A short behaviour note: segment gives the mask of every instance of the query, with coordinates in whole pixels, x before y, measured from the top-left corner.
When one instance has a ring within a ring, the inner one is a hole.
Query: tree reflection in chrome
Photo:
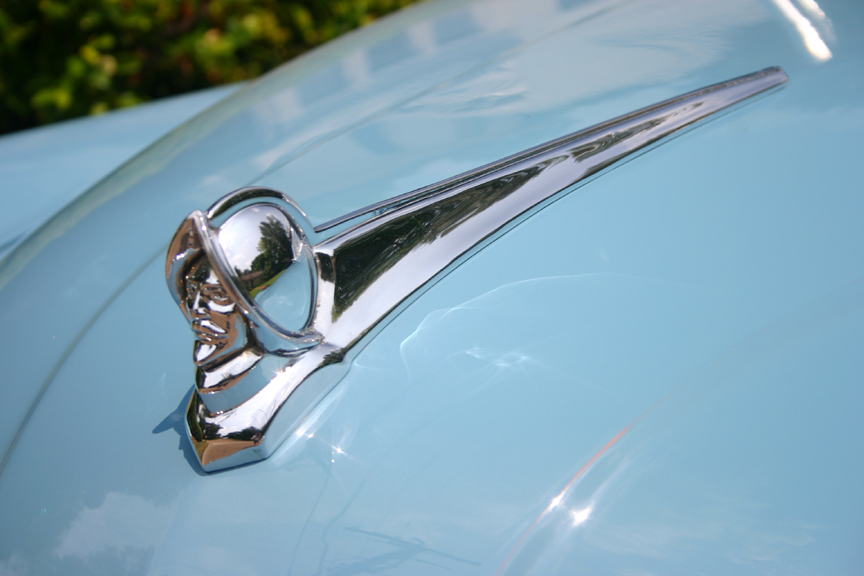
[[[210,412],[217,414],[241,404],[269,383],[288,361],[285,357],[293,351],[290,330],[302,330],[308,324],[312,304],[314,280],[310,266],[311,254],[301,232],[292,224],[291,218],[281,207],[269,202],[261,202],[241,207],[219,226],[215,226],[209,216],[197,211],[190,215],[178,231],[170,247],[166,271],[173,294],[195,335],[193,357],[196,367],[197,391]]]

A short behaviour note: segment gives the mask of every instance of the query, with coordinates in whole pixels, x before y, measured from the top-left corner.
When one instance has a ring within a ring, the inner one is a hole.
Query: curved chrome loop
[[[221,198],[207,210],[207,217],[213,226],[219,226],[230,216],[248,205],[270,200],[278,205],[292,216],[304,238],[307,236],[306,231],[314,229],[304,211],[294,200],[284,193],[276,190],[264,187],[244,187],[236,190]]]
[[[291,354],[318,344],[322,336],[310,327],[312,307],[317,289],[317,275],[312,248],[306,240],[306,236],[292,212],[300,209],[282,193],[264,188],[245,188],[234,192],[221,199],[205,214],[198,209],[190,214],[178,230],[170,246],[166,272],[171,293],[178,305],[182,302],[184,273],[194,259],[207,256],[222,287],[255,329],[257,338],[267,351],[279,354]],[[309,275],[308,301],[296,303],[291,307],[295,317],[293,329],[261,303],[261,298],[278,280],[277,276],[287,273],[297,275]],[[260,230],[258,241],[250,243],[250,231]],[[297,313],[296,307],[307,305],[308,314]],[[257,284],[248,282],[248,275],[263,279]],[[233,246],[231,257],[226,254],[226,246]],[[303,269],[292,271],[292,265]]]
[[[252,398],[270,383],[273,375],[285,367],[285,358],[321,343],[322,336],[310,327],[317,285],[317,272],[312,248],[278,193],[264,189],[245,189],[223,199],[220,223],[215,227],[205,213],[195,210],[182,224],[171,243],[166,264],[166,276],[172,295],[189,322],[196,336],[193,357],[196,367],[197,394],[213,414],[232,410]]]
[[[384,323],[394,310],[428,287],[443,271],[526,214],[581,181],[640,150],[719,111],[788,81],[781,68],[771,68],[688,93],[525,151],[476,170],[350,214],[319,227],[318,232],[369,214],[366,220],[311,247],[297,221],[309,222],[294,203],[285,199],[286,234],[275,244],[291,245],[291,267],[307,258],[315,279],[315,289],[302,295],[303,280],[280,286],[275,295],[308,297],[312,318],[301,333],[287,332],[264,312],[255,292],[257,288],[275,289],[273,269],[252,279],[246,277],[260,271],[244,265],[265,252],[264,230],[279,216],[268,212],[283,195],[268,189],[242,189],[217,202],[206,216],[197,210],[181,225],[169,251],[166,273],[170,289],[198,335],[195,353],[199,379],[187,415],[190,438],[205,470],[217,470],[265,458],[291,433],[314,406],[343,376],[358,342]],[[215,218],[228,230],[237,214],[246,214],[236,228],[239,238],[253,238],[260,250],[238,255],[225,247],[230,241],[210,222]],[[288,334],[297,348],[288,351],[267,339],[269,334],[285,340]],[[202,252],[212,264],[212,271],[202,264],[194,270],[183,262],[200,260]],[[233,321],[240,314],[255,338],[243,338],[244,323]],[[211,370],[209,357],[221,354],[219,372]],[[198,317],[195,304],[207,300],[208,304]],[[224,301],[218,302],[220,287],[224,289]]]

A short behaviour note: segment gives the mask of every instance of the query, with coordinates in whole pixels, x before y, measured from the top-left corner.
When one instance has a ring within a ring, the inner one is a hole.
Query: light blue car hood
[[[0,348],[4,418],[0,419],[0,574],[132,574],[479,574],[860,572],[863,505],[862,282],[864,255],[859,133],[864,116],[864,11],[839,2],[517,2],[426,2],[317,50],[251,84],[187,123],[89,190],[29,237],[0,264]],[[593,180],[528,219],[441,280],[369,342],[344,379],[282,449],[262,463],[209,476],[198,471],[183,435],[182,416],[193,382],[190,332],[164,285],[166,243],[184,217],[236,188],[260,183],[292,195],[315,225],[663,99],[774,65],[785,67],[789,87],[722,116]]]
[[[165,99],[102,115],[58,123],[36,129],[0,136],[0,260],[29,234],[66,205],[138,153],[187,120],[239,88],[238,84]]]

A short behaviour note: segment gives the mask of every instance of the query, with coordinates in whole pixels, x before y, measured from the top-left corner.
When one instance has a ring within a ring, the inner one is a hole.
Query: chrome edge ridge
[[[744,82],[750,83],[765,77],[770,77],[770,85],[738,100],[739,101],[787,82],[789,78],[781,67],[770,67],[763,70],[681,95],[649,106],[534,147],[436,183],[356,210],[315,227],[314,232],[323,232],[367,214],[380,215],[388,211],[416,200],[441,193],[455,186],[469,182],[488,173],[503,169],[516,162],[528,159],[552,147],[562,146],[634,117],[648,114],[655,110],[710,92],[729,87],[737,83]],[[734,105],[737,101],[726,105]]]
[[[461,175],[351,213],[313,229],[317,233],[369,214],[373,216],[312,246],[316,279],[312,320],[302,329],[304,349],[282,356],[282,367],[271,381],[236,406],[212,413],[200,393],[193,393],[187,413],[187,432],[204,469],[214,471],[267,458],[299,425],[315,405],[344,376],[361,340],[371,332],[382,327],[393,311],[430,286],[440,274],[525,213],[589,177],[653,143],[744,100],[786,83],[789,78],[781,68],[774,67],[684,94],[522,152]],[[258,198],[282,197],[293,226],[298,226],[298,237],[308,237],[311,226],[298,206],[279,192],[260,188],[239,190],[216,203],[209,212],[212,218]]]

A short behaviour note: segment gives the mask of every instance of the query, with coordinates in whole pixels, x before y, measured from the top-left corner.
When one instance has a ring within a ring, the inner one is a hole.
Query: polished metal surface
[[[269,383],[274,367],[265,357],[289,355],[320,341],[320,335],[307,328],[310,321],[315,289],[311,249],[289,212],[274,201],[290,207],[290,203],[267,191],[249,196],[249,190],[240,190],[229,197],[239,201],[221,211],[211,211],[216,221],[199,211],[193,212],[181,226],[172,241],[166,266],[166,274],[172,294],[196,334],[193,356],[197,368],[196,381],[198,394],[210,411],[223,412],[242,404]]]
[[[390,313],[429,286],[442,272],[523,216],[551,201],[554,196],[636,152],[711,115],[788,81],[781,68],[771,68],[691,92],[531,149],[439,183],[353,213],[319,227],[316,233],[367,215],[367,219],[310,247],[303,230],[314,231],[302,211],[287,197],[266,188],[243,189],[228,195],[205,213],[194,211],[181,226],[170,246],[165,274],[171,291],[196,333],[194,359],[198,366],[197,393],[192,395],[187,415],[189,433],[202,466],[209,472],[268,457],[345,373],[348,358],[364,336],[380,326]]]

